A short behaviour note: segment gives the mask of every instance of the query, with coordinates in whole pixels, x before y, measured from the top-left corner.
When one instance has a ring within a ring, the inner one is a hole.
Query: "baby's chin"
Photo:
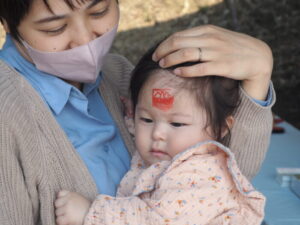
[[[147,159],[148,160],[144,160],[144,161],[146,168],[147,168],[153,165],[154,164],[164,161],[170,161],[173,159],[170,157],[164,157],[162,158],[151,158],[151,160]]]

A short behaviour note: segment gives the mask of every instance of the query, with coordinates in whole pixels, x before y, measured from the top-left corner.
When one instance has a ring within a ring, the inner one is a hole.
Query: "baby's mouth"
[[[156,149],[152,149],[150,152],[153,156],[160,157],[168,155],[167,153],[161,150]]]

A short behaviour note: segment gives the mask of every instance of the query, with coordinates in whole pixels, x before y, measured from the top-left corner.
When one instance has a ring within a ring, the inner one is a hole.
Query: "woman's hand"
[[[160,62],[161,67],[168,67],[185,62],[192,61],[199,61],[199,64],[187,67],[183,67],[175,69],[174,73],[181,76],[190,77],[212,75],[222,76],[238,80],[242,80],[242,84],[245,91],[252,97],[259,100],[265,100],[267,94],[272,72],[273,62],[272,52],[267,44],[253,37],[211,25],[205,25],[175,33],[161,43],[154,53],[153,59]]]

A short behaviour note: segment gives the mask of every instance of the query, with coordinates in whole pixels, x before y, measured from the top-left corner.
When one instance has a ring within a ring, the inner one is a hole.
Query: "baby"
[[[134,111],[134,136],[137,150],[133,156],[130,171],[124,176],[118,189],[117,196],[100,195],[92,202],[77,193],[66,191],[60,191],[55,202],[57,221],[57,225],[72,224],[122,224],[126,225],[159,224],[175,224],[182,225],[186,224],[209,225],[231,224],[242,225],[260,225],[263,219],[265,199],[263,195],[254,189],[247,179],[240,172],[232,152],[222,144],[228,143],[230,136],[230,130],[234,121],[234,113],[239,103],[239,82],[231,79],[214,76],[197,78],[183,78],[175,76],[172,72],[174,68],[162,69],[157,63],[152,61],[151,57],[155,48],[152,48],[140,61],[134,70],[131,82],[131,95]]]

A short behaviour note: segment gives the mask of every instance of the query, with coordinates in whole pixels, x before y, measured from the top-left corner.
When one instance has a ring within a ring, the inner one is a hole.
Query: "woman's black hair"
[[[210,127],[213,137],[216,140],[224,143],[223,135],[225,130],[229,131],[225,141],[229,143],[230,135],[230,129],[228,126],[226,119],[230,116],[232,116],[240,103],[239,84],[241,82],[231,79],[218,76],[206,76],[204,77],[182,78],[183,82],[179,87],[189,90],[191,94],[193,94],[200,107],[204,108],[207,115],[207,123],[205,128]],[[191,66],[200,62],[191,62],[185,63],[164,69],[160,67],[158,63],[152,60],[152,56],[158,45],[156,45],[148,50],[144,56],[140,59],[132,73],[130,85],[130,92],[133,105],[134,111],[138,102],[139,94],[141,90],[149,78],[158,71],[168,71],[172,73],[174,69],[178,67]]]
[[[15,40],[20,41],[20,36],[18,30],[21,21],[26,15],[29,11],[32,5],[35,0],[0,0],[0,20],[2,23],[5,21],[7,25],[10,32],[10,34]],[[89,0],[87,0],[61,0],[63,1],[72,9],[76,8],[74,3],[81,4],[87,1]],[[49,4],[48,0],[42,0],[50,12],[53,13],[53,12]],[[90,0],[94,2],[93,4],[96,4],[102,0]]]

